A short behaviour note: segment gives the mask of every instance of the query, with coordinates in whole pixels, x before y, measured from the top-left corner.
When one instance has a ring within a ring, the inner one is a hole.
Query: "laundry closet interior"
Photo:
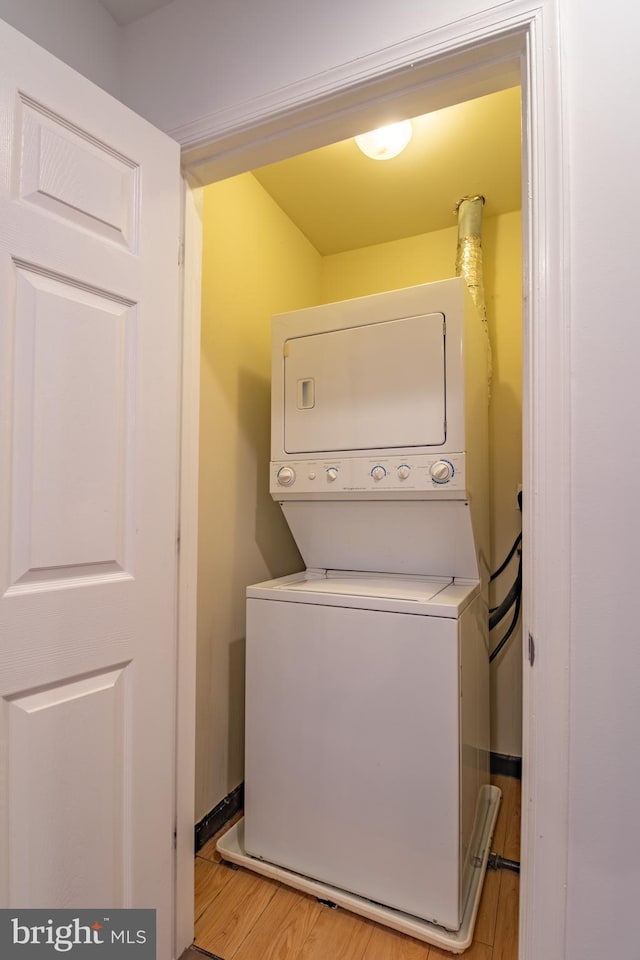
[[[522,528],[517,496],[522,478],[522,344],[521,91],[515,87],[413,118],[413,139],[403,153],[387,162],[366,159],[350,139],[206,186],[201,193],[203,224],[196,727],[196,823],[201,823],[229,797],[237,798],[244,779],[246,586],[304,570],[305,566],[280,507],[270,495],[271,363],[271,316],[455,277],[457,231],[455,204],[465,196],[484,195],[482,246],[485,299],[492,359],[489,411],[489,567],[495,572]],[[522,754],[521,625],[490,668],[490,750],[496,762],[513,763]],[[501,602],[516,575],[516,557],[490,590],[491,607]],[[493,649],[512,620],[509,615],[489,636]]]

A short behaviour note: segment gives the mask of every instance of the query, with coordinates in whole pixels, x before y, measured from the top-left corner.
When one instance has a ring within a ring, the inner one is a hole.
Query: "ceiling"
[[[173,0],[100,0],[101,4],[111,15],[118,25],[124,26],[164,6],[168,5]]]
[[[364,156],[351,138],[253,171],[256,178],[323,256],[455,226],[454,207],[463,196],[481,194],[486,198],[484,216],[493,216],[521,208],[521,130],[520,89],[516,87],[415,118],[413,139],[403,153],[389,161],[372,160]]]

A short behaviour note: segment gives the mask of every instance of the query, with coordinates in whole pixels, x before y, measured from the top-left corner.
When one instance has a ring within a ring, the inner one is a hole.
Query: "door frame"
[[[508,0],[497,7],[462,20],[171,131],[182,145],[184,174],[192,186],[200,186],[347,137],[390,120],[423,113],[520,83],[523,91],[523,411],[524,556],[523,638],[535,638],[535,666],[531,669],[523,646],[523,796],[519,957],[523,960],[564,956],[568,834],[569,633],[570,621],[570,426],[568,288],[567,188],[564,165],[558,14],[555,0]],[[195,610],[198,417],[199,349],[199,220],[195,204],[186,204],[186,236],[192,236],[193,255],[187,249],[183,409],[182,485],[183,527],[189,530],[189,548],[180,554],[181,608]],[[195,614],[180,619],[180,664],[178,696],[178,770],[193,770]],[[177,885],[177,943],[186,946],[193,930],[193,900]],[[193,857],[193,824],[185,816],[178,820],[178,862],[190,845],[189,867]],[[178,810],[193,809],[193,785],[178,777]]]
[[[178,242],[178,261],[180,266],[183,322],[181,369],[182,374],[178,552],[178,580],[177,653],[175,831],[174,886],[174,946],[176,959],[191,945],[194,937],[194,885],[193,872],[194,838],[196,714],[195,708],[198,546],[198,487],[201,299],[202,227],[201,214],[202,190],[188,186],[183,178],[182,185],[183,232]]]

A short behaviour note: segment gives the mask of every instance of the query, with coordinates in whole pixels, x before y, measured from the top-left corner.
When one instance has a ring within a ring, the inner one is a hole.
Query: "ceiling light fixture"
[[[393,158],[402,152],[408,144],[412,136],[412,126],[410,120],[405,120],[356,136],[355,141],[360,150],[367,156],[376,160],[385,160]]]

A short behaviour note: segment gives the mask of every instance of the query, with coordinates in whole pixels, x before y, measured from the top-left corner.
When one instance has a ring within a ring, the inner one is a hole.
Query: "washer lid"
[[[354,608],[449,618],[457,618],[480,591],[479,581],[460,580],[444,577],[396,576],[382,573],[360,574],[356,572],[308,570],[277,579],[247,587],[247,598],[347,608]]]
[[[344,596],[382,598],[420,602],[426,602],[439,593],[452,582],[451,578],[398,578],[386,576],[355,576],[336,571],[329,571],[325,579],[306,579],[296,583],[283,584],[277,588],[308,593],[330,594]]]

